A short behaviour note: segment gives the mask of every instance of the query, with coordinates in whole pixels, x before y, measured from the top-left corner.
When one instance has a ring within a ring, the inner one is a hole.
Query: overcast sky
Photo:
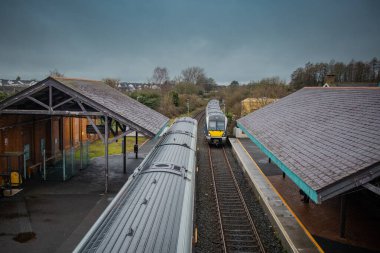
[[[171,78],[180,75],[180,71],[190,66],[198,66],[204,68],[206,74],[220,83],[229,83],[233,80],[244,82],[274,76],[289,81],[291,73],[298,67],[302,67],[307,62],[328,62],[332,59],[348,62],[352,59],[367,61],[380,55],[380,1],[374,0],[279,0],[275,1],[261,0],[121,0],[117,1],[97,0],[0,0],[0,79],[15,79],[18,75],[25,79],[41,79],[47,76],[50,70],[56,69],[68,77],[77,77],[93,79],[100,79],[108,77],[137,82],[145,81],[152,76],[153,69],[157,66],[167,67]]]

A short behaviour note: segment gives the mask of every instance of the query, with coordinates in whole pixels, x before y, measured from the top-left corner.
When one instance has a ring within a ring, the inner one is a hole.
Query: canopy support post
[[[126,135],[123,136],[122,144],[123,160],[123,173],[126,174],[126,158],[127,160],[126,151]],[[124,126],[123,131],[126,132],[126,126]]]
[[[105,135],[104,141],[105,147],[105,193],[109,192],[108,191],[108,170],[109,172],[108,163],[108,116],[105,116],[105,131],[104,135]]]
[[[342,195],[341,198],[340,218],[340,236],[341,238],[345,238],[346,222],[347,204],[346,195]]]
[[[138,133],[136,129],[135,134],[135,143],[134,147],[135,155],[135,159],[138,159]]]

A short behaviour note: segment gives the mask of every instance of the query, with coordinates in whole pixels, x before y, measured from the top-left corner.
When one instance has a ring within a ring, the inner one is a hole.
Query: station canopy
[[[94,116],[107,116],[114,120],[120,124],[126,126],[130,129],[140,132],[147,136],[152,137],[156,136],[165,127],[169,120],[168,118],[133,99],[100,81],[67,78],[55,77],[49,77],[1,102],[0,105],[0,114],[26,114],[72,116],[85,116],[89,117]]]
[[[238,120],[238,125],[261,150],[278,165],[281,170],[293,180],[295,184],[307,194],[314,202],[319,203],[359,186],[363,186],[376,193],[380,190],[369,182],[380,176],[380,88],[304,88],[296,92],[246,116]]]

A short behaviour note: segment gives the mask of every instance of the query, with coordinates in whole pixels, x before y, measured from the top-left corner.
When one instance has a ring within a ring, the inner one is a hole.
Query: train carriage
[[[225,144],[227,139],[227,118],[223,112],[220,108],[219,101],[215,99],[211,99],[207,105],[206,110],[205,132],[205,136],[209,144]]]
[[[186,117],[176,120],[173,124],[143,161],[136,169],[114,199],[78,245],[73,252],[163,252],[192,252],[194,201],[196,156],[197,121],[191,118]]]

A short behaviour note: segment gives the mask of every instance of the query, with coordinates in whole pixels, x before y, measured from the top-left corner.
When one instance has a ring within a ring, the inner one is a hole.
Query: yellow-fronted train
[[[213,99],[208,102],[206,109],[206,118],[204,130],[205,132],[205,136],[209,144],[213,144],[217,145],[221,144],[225,144],[227,139],[227,118],[223,112],[220,108],[219,101],[215,99]]]

